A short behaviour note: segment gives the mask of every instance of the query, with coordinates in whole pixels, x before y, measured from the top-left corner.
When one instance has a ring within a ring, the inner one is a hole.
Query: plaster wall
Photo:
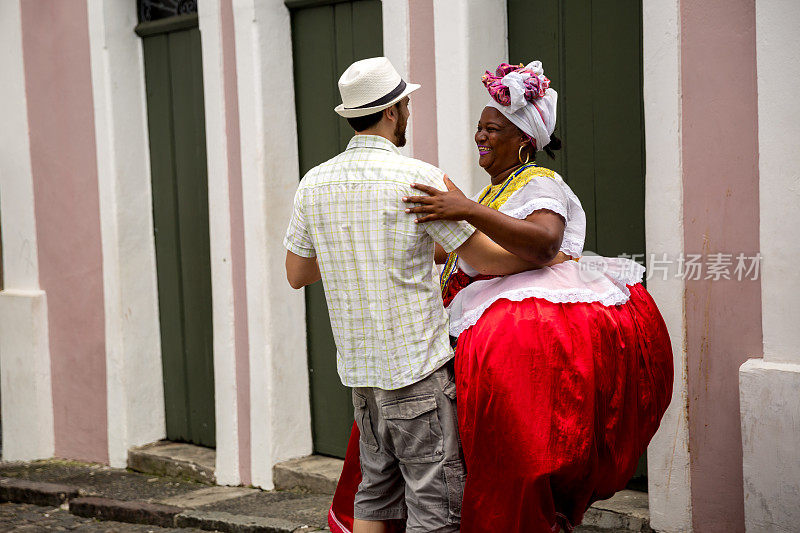
[[[720,1],[681,1],[681,65],[684,241],[686,254],[703,254],[708,261],[714,253],[753,256],[759,251],[759,219],[757,89],[752,70],[756,63],[755,0]],[[744,501],[742,485],[741,423],[739,413],[739,365],[762,352],[761,280],[712,279],[705,268],[700,280],[686,280],[686,339],[688,363],[689,435],[693,528],[698,531],[744,531]],[[750,75],[742,76],[742,66],[747,64]]]
[[[646,164],[645,211],[646,247],[651,252],[676,257],[684,251],[684,226],[681,146],[682,122],[679,0],[643,0],[643,87],[645,120]],[[673,348],[674,375],[672,400],[648,449],[648,473],[651,526],[658,531],[671,532],[691,531],[690,459],[688,433],[687,376],[684,294],[684,282],[679,278],[654,276],[648,283],[648,290],[656,302],[668,328]]]
[[[800,521],[800,454],[798,447],[800,438],[800,364],[790,363],[774,363],[761,359],[751,359],[742,365],[740,372],[744,493],[745,530],[749,532],[795,532]]]
[[[107,463],[108,457],[103,267],[94,117],[87,7],[85,0],[64,0],[60,2],[29,0],[21,3],[21,21],[38,251],[40,285],[47,295],[55,438],[55,454],[60,457]]]
[[[50,457],[54,454],[54,430],[46,297],[39,289],[37,243],[32,170],[31,165],[22,45],[21,7],[19,1],[0,2],[0,73],[0,114],[5,122],[0,131],[0,224],[2,228],[3,282],[4,291],[0,291],[0,394],[3,425],[2,446],[4,460],[27,460]]]
[[[25,77],[22,48],[21,8],[19,0],[0,3],[0,72],[5,73],[0,78],[0,111],[3,117],[4,127],[0,128],[0,213],[2,228],[3,287],[7,289],[34,290],[39,289],[38,254],[36,240],[36,225],[34,207],[33,183],[28,132],[27,96],[25,90]]]
[[[495,67],[501,62],[507,60],[508,47],[505,0],[466,0],[462,2],[452,2],[445,0],[433,0],[435,49],[436,107],[439,165],[466,194],[471,194],[488,184],[489,178],[477,162],[478,156],[474,138],[475,127],[481,112],[488,100],[488,95],[481,81],[484,70]]]
[[[290,14],[281,0],[233,0],[241,145],[242,179],[248,303],[247,311],[250,363],[251,444],[252,484],[264,488],[272,488],[272,466],[280,460],[311,454],[312,448],[305,324],[305,305],[302,291],[293,291],[286,282],[284,265],[285,253],[282,243],[299,177],[296,130],[290,126],[296,123],[292,71]],[[281,84],[274,83],[275,72],[282,73]],[[273,124],[287,125],[282,128],[273,128]]]
[[[135,3],[89,0],[87,4],[91,61],[92,93],[94,97],[95,132],[102,241],[108,412],[108,452],[110,466],[126,467],[128,448],[165,438],[165,415],[161,360],[157,290],[143,61],[140,38],[131,30],[137,23]]]
[[[756,0],[758,76],[758,134],[760,186],[761,250],[764,260],[762,267],[762,286],[764,359],[768,361],[800,363],[800,308],[797,304],[797,298],[800,293],[800,275],[796,262],[800,256],[800,242],[790,229],[800,225],[800,154],[797,148],[797,140],[800,136],[800,105],[797,99],[797,88],[800,84],[800,35],[797,30],[800,19],[800,3],[790,0]]]
[[[241,163],[241,151],[239,125],[239,116],[233,12],[231,0],[221,0],[220,5],[222,36],[222,47],[224,62],[224,91],[226,114],[226,132],[228,163],[229,205],[231,224],[231,256],[233,273],[236,361],[237,405],[240,475],[242,484],[249,484],[251,480],[250,413],[250,377],[245,258],[245,233],[243,213],[243,197]]]
[[[382,0],[383,52],[404,80],[423,85],[420,89],[411,95],[411,117],[406,130],[407,144],[399,150],[404,155],[424,160],[432,164],[437,164],[436,105],[433,17],[433,0]]]
[[[758,114],[760,225],[761,252],[764,258],[761,281],[763,344],[763,359],[751,359],[742,365],[739,373],[744,489],[744,510],[746,531],[795,531],[800,520],[800,453],[797,445],[800,440],[800,361],[798,322],[800,315],[795,301],[800,289],[800,277],[795,264],[800,254],[800,245],[789,228],[800,221],[797,205],[800,200],[800,159],[794,141],[800,133],[800,107],[795,96],[797,85],[800,81],[800,41],[796,29],[800,19],[800,6],[796,2],[756,0],[756,41],[758,64]]]
[[[222,10],[219,2],[207,2],[197,6],[202,49],[208,176],[210,259],[211,268],[216,437],[216,476],[218,484],[237,485],[242,482],[240,457],[239,420],[240,409],[237,376],[237,339],[232,255],[231,198],[228,131],[229,118],[225,95],[225,57],[223,49],[223,33]]]
[[[417,83],[411,76],[411,49],[410,20],[411,14],[410,5],[413,0],[382,0],[381,12],[382,16],[383,44],[383,55],[388,58],[397,71],[404,80]],[[415,122],[414,109],[412,108],[412,117],[408,124],[406,134],[407,144],[399,149],[402,154],[409,157],[415,157],[414,152],[416,145],[414,138]],[[421,88],[412,95],[412,99],[416,100],[416,93],[420,92]]]
[[[54,434],[51,383],[50,354],[48,343],[47,301],[44,291],[3,291],[0,295],[0,384],[2,391],[3,440],[2,457],[4,461],[25,461],[52,457],[54,453]]]
[[[435,29],[433,0],[409,0],[409,17],[410,51],[409,79],[422,87],[412,95],[412,122],[415,134],[411,141],[414,157],[438,167],[438,151],[436,97]]]

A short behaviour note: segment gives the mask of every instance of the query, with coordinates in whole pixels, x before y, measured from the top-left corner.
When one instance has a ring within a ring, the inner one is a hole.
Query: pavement
[[[132,450],[132,455],[143,454],[151,456],[129,460],[130,466],[173,475],[161,475],[111,468],[103,465],[57,460],[11,463],[0,463],[0,503],[0,527],[0,531],[117,531],[121,532],[212,531],[259,533],[302,533],[327,530],[327,513],[341,466],[340,460],[314,456],[288,461],[274,467],[274,481],[279,490],[268,491],[247,487],[228,487],[209,484],[210,476],[203,464],[192,463],[187,456],[201,457],[204,452],[170,448],[181,464],[163,465],[158,463],[172,443],[163,443],[163,448]],[[576,533],[650,532],[646,492],[622,491],[609,500],[598,502],[589,509]]]
[[[100,465],[57,460],[0,464],[0,501],[22,504],[35,504],[51,510],[49,514],[28,506],[21,510],[21,523],[54,519],[58,522],[71,519],[66,514],[91,520],[107,520],[189,530],[213,530],[229,532],[266,533],[301,533],[327,530],[327,513],[332,496],[328,494],[317,494],[302,489],[267,491],[252,488],[215,486],[184,478],[139,473]],[[150,529],[120,529],[120,531],[149,531]]]
[[[149,525],[141,525],[111,521],[100,521],[95,519],[79,517],[60,507],[43,506],[7,502],[0,504],[0,532],[35,533],[54,531],[63,531],[136,533],[201,532],[202,530],[191,528],[165,528]]]

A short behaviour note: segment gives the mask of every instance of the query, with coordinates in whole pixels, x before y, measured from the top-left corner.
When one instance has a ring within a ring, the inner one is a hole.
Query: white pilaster
[[[400,75],[405,81],[416,82],[409,78],[410,66],[410,33],[409,0],[382,0],[383,51],[385,57],[387,57]],[[408,123],[406,134],[407,144],[399,150],[404,155],[413,157],[413,136],[412,119]],[[411,111],[413,115],[414,111],[412,102]]]
[[[643,6],[643,80],[646,150],[646,196],[645,200],[646,246],[650,252],[677,257],[684,251],[683,236],[683,204],[681,142],[681,100],[679,0],[645,0]],[[656,276],[648,282],[648,289],[656,302],[667,325],[673,347],[674,383],[671,403],[648,449],[649,504],[652,527],[658,531],[673,532],[692,531],[688,437],[687,360],[685,345],[684,281],[677,278],[663,280]]]
[[[800,136],[800,105],[796,93],[800,78],[800,37],[796,30],[800,20],[800,3],[790,0],[756,0],[758,95],[758,126],[760,222],[760,247],[764,259],[761,278],[764,351],[764,359],[773,362],[788,362],[800,364],[800,309],[797,299],[800,294],[800,275],[797,264],[800,253],[800,242],[792,231],[800,222],[800,186],[800,153],[797,149],[797,140]]]
[[[202,49],[208,179],[210,257],[212,283],[212,303],[216,436],[216,483],[227,485],[236,485],[240,484],[235,334],[235,323],[231,253],[231,231],[228,162],[227,121],[225,102],[221,19],[219,0],[199,3],[198,10]]]
[[[51,457],[54,452],[53,412],[46,296],[39,288],[37,242],[23,56],[20,1],[12,0],[0,4],[0,88],[0,114],[3,118],[3,126],[0,130],[0,223],[2,230],[3,290],[0,295],[0,390],[3,428],[2,437],[3,460],[28,460]]]
[[[273,488],[272,467],[277,461],[311,453],[312,447],[303,291],[293,291],[286,281],[284,265],[285,253],[282,243],[299,179],[290,19],[289,11],[281,0],[233,0],[241,137],[242,183],[244,191],[244,209],[250,360],[252,484],[264,488]]]
[[[128,2],[106,2],[102,0],[88,0],[89,33],[95,121],[102,243],[106,349],[109,461],[113,467],[126,467],[128,448],[165,438],[165,416],[160,344],[158,302],[153,226],[143,59],[140,39],[132,30],[137,21],[135,4]]]
[[[3,446],[2,457],[4,461],[32,460],[52,457],[54,453],[53,411],[51,387],[50,361],[46,296],[43,291],[27,291],[5,290],[0,295],[0,380],[2,384]]]
[[[488,95],[481,81],[483,70],[495,68],[499,63],[508,59],[507,18],[506,0],[465,0],[459,3],[446,0],[434,0],[434,19],[436,74],[437,123],[439,155],[439,165],[465,193],[471,194],[489,183],[488,175],[479,167],[474,137],[475,128],[481,112],[488,100]]]
[[[761,273],[761,293],[763,340],[763,359],[751,359],[740,367],[740,409],[742,429],[745,523],[747,532],[776,531],[795,531],[800,520],[800,344],[800,308],[796,303],[800,291],[800,273],[797,269],[800,245],[792,230],[800,222],[798,177],[800,173],[800,156],[796,149],[796,140],[800,134],[800,105],[796,97],[796,89],[800,81],[800,38],[796,31],[800,18],[800,5],[790,0],[756,0],[757,71],[758,77],[758,141],[759,159],[760,245],[763,262]]]

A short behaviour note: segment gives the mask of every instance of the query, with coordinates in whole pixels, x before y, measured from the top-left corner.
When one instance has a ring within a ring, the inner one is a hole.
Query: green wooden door
[[[536,161],[559,172],[569,184],[581,201],[587,216],[586,250],[609,256],[624,254],[645,254],[644,212],[645,180],[644,124],[642,86],[642,0],[507,0],[510,63],[541,60],[552,87],[559,92],[557,132],[564,143],[554,162],[541,152]],[[643,455],[631,486],[646,489],[646,463]]]
[[[583,204],[587,217],[586,250],[609,256],[644,253],[644,144],[642,86],[642,23],[641,0],[582,1],[560,0],[507,0],[510,62],[515,63],[541,60],[552,87],[559,92],[557,133],[565,143],[555,163],[541,153],[537,161],[561,173]]]
[[[333,108],[340,103],[337,82],[343,71],[355,60],[382,55],[382,14],[380,0],[361,0],[344,2],[296,0],[285,2],[291,10],[291,18],[300,169],[301,174],[344,150],[353,133],[348,123],[334,112]],[[353,418],[353,412],[349,389],[342,385],[336,369],[336,352],[322,286],[319,282],[306,289],[306,309],[314,452],[343,458]]]
[[[141,24],[136,29],[143,40],[152,182],[153,212],[157,266],[163,371],[166,412],[167,439],[215,447],[215,432],[211,294],[206,153],[200,35],[196,15],[185,15]]]

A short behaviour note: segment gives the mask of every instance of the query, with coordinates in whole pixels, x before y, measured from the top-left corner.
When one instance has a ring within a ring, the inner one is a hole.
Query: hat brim
[[[394,99],[384,104],[377,106],[365,108],[345,108],[344,104],[340,104],[334,109],[336,113],[345,118],[353,118],[367,115],[381,111],[395,104],[414,91],[421,87],[419,84],[407,83],[404,91]]]

